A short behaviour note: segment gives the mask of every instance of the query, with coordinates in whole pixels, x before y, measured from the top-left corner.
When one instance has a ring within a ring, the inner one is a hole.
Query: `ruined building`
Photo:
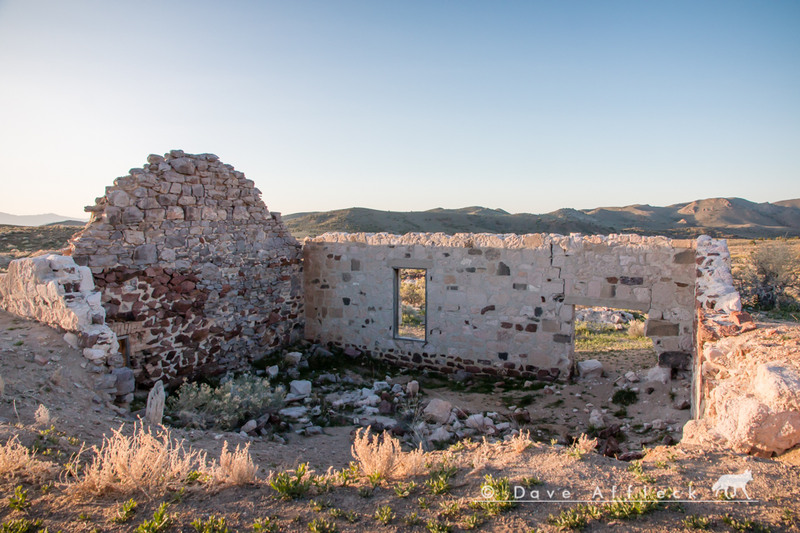
[[[211,154],[189,155],[174,150],[163,157],[151,155],[142,169],[132,169],[129,175],[116,179],[88,210],[92,216],[86,228],[71,242],[71,254],[76,264],[89,267],[101,296],[107,324],[120,340],[120,350],[141,383],[148,384],[160,379],[173,384],[182,378],[242,367],[267,351],[302,338],[303,302],[301,271],[301,246],[281,224],[279,213],[269,213],[252,181]]]
[[[158,379],[174,385],[186,378],[244,368],[255,359],[302,338],[338,346],[403,365],[451,373],[459,370],[478,374],[530,376],[545,380],[566,379],[573,370],[574,305],[597,305],[640,310],[648,315],[645,334],[653,340],[662,367],[693,371],[699,364],[697,343],[711,331],[739,331],[746,322],[730,273],[726,245],[706,237],[695,240],[672,240],[664,237],[552,235],[328,234],[299,243],[288,232],[277,213],[269,213],[252,181],[211,154],[190,155],[176,150],[162,156],[150,155],[147,164],[116,180],[90,208],[91,220],[70,245],[69,257],[51,256],[17,261],[0,282],[0,307],[71,331],[70,339],[93,363],[91,370],[116,377],[98,379],[99,389],[122,402],[130,397],[129,375],[146,388]],[[415,331],[403,331],[405,312],[400,289],[409,274],[422,294]],[[695,406],[703,404],[701,372],[695,372]]]

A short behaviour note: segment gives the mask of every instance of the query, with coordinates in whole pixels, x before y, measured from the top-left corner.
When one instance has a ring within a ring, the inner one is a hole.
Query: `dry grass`
[[[132,436],[127,436],[122,433],[123,428],[113,431],[112,436],[104,438],[101,448],[93,447],[95,454],[90,463],[85,466],[83,474],[78,474],[75,463],[70,469],[71,473],[78,479],[67,489],[74,494],[98,495],[112,493],[127,495],[140,492],[151,498],[184,481],[189,473],[194,470],[207,472],[205,453],[184,447],[183,442],[172,438],[168,429],[161,429],[155,434],[141,425],[135,424]]]
[[[36,459],[33,453],[19,442],[18,436],[15,435],[2,446],[0,446],[0,477],[5,478],[14,478],[18,475],[29,479],[43,479],[50,473],[52,469],[50,464]]]
[[[645,321],[641,320],[636,320],[629,323],[627,333],[629,337],[634,338],[641,338],[645,337]]]
[[[509,438],[508,444],[512,449],[516,453],[520,453],[532,446],[533,442],[530,437],[530,431],[521,431],[510,439]]]
[[[235,451],[232,452],[228,450],[228,442],[225,441],[220,457],[219,464],[212,465],[211,472],[212,478],[217,482],[226,485],[242,485],[254,483],[257,470],[257,466],[255,465],[249,452],[250,443],[247,443],[242,450],[237,444]]]
[[[36,411],[34,415],[36,425],[46,427],[50,427],[55,420],[51,415],[48,408],[42,404],[40,404]]]
[[[351,452],[358,463],[363,474],[368,477],[375,476],[384,479],[402,479],[406,477],[420,475],[425,473],[425,453],[421,447],[411,452],[403,452],[399,441],[386,431],[377,436],[370,435],[370,427],[357,429]]]

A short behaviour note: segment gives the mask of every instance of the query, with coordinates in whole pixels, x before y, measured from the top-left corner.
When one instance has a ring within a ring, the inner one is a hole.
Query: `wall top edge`
[[[682,249],[697,249],[697,242],[707,236],[696,239],[673,239],[662,236],[643,236],[636,234],[586,235],[575,233],[568,235],[539,233],[531,234],[516,234],[460,233],[453,235],[441,233],[409,233],[402,235],[386,233],[359,233],[329,232],[319,236],[306,238],[303,244],[344,244],[348,243],[370,245],[411,245],[474,248],[513,248],[528,249],[549,248],[555,245],[565,250],[579,248],[589,245],[648,247]]]

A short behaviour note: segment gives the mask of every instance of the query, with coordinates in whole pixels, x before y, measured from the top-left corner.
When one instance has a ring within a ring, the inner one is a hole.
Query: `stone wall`
[[[306,320],[306,336],[311,339],[357,349],[395,363],[450,372],[461,370],[474,373],[520,375],[551,379],[568,376],[573,367],[574,305],[597,305],[639,309],[648,312],[647,334],[654,339],[658,353],[690,363],[693,346],[695,255],[693,242],[632,235],[599,236],[521,235],[367,234],[332,233],[304,241]],[[420,341],[394,338],[394,270],[398,268],[425,268],[427,277],[427,339]]]
[[[10,263],[8,273],[0,276],[0,308],[15,315],[38,321],[66,332],[65,340],[76,349],[81,349],[89,364],[86,369],[97,375],[94,388],[103,400],[124,403],[132,401],[132,373],[123,368],[124,360],[118,349],[117,335],[105,324],[105,311],[101,305],[101,294],[96,290],[89,268],[76,265],[71,257],[51,254],[30,258],[17,259]]]
[[[252,181],[211,154],[191,155],[175,150],[163,156],[149,155],[147,164],[114,181],[88,210],[93,215],[85,230],[73,239],[70,250],[77,264],[88,266],[100,291],[110,328],[127,337],[131,363],[139,383],[148,384],[160,379],[176,385],[182,379],[239,368],[272,350],[302,338],[303,317],[301,247],[282,224],[278,213],[269,213]]]

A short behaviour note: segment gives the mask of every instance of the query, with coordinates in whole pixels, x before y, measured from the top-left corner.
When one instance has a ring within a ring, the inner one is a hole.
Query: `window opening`
[[[395,338],[426,341],[427,316],[426,269],[408,268],[394,268],[395,278]]]

